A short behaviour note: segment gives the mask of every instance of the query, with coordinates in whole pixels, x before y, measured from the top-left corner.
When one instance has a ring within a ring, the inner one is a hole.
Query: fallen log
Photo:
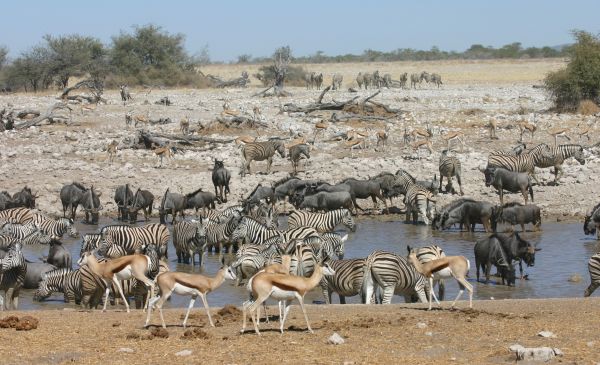
[[[29,116],[37,117],[42,113],[38,110],[30,109],[24,109],[26,110],[21,110],[17,112],[16,113],[16,117],[19,119],[25,119]]]
[[[59,122],[69,123],[71,119],[70,116],[66,116],[58,113],[61,111],[68,110],[70,114],[72,110],[66,103],[62,102],[58,102],[48,108],[46,112],[26,122],[16,125],[15,129],[23,129],[38,125],[48,120],[50,123]]]
[[[234,139],[220,139],[201,136],[180,135],[176,135],[160,133],[152,133],[144,130],[140,130],[139,133],[140,138],[145,147],[149,149],[155,146],[163,146],[167,144],[167,141],[177,143],[186,146],[197,146],[192,142],[202,142],[215,144],[219,143],[222,144],[234,142]]]

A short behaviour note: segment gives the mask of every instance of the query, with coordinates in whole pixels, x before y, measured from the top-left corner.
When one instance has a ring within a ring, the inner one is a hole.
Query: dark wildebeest
[[[3,210],[13,208],[15,207],[10,194],[6,191],[2,191],[1,193],[0,191],[0,211]]]
[[[187,199],[187,204],[186,209],[195,209],[197,215],[199,209],[202,208],[204,213],[206,213],[206,209],[216,209],[215,201],[218,201],[218,197],[211,192],[205,192],[201,190],[203,189],[199,189],[193,192],[186,195]]]
[[[528,266],[534,266],[535,260],[535,252],[541,250],[519,236],[519,234],[515,232],[510,235],[499,234],[495,233],[491,235],[486,239],[491,240],[498,240],[507,256],[508,260],[512,261],[517,260],[519,261],[520,276],[523,278],[522,260]]]
[[[255,188],[248,196],[247,198],[242,200],[242,205],[246,212],[253,208],[255,206],[259,205],[263,200],[269,204],[274,204],[274,189],[271,187],[264,187],[259,183]]]
[[[512,262],[497,239],[484,238],[477,241],[474,249],[477,281],[481,280],[480,279],[479,269],[481,268],[484,273],[486,278],[485,283],[488,283],[492,264],[496,266],[502,278],[502,283],[510,286],[515,284],[515,270]]]
[[[305,181],[293,176],[289,176],[278,181],[273,184],[274,190],[274,198],[276,202],[283,200],[287,197],[289,201],[293,197],[297,190],[306,186],[306,181]]]
[[[515,224],[520,224],[523,232],[525,231],[524,227],[526,223],[532,223],[536,231],[540,229],[541,223],[541,211],[539,207],[535,205],[524,205],[515,202],[511,202],[503,205],[504,206],[497,206],[493,208],[492,223],[492,228],[496,233],[497,223],[506,223],[510,224],[513,231]]]
[[[477,201],[470,199],[459,199],[458,204],[451,204],[448,206],[443,208],[439,215],[439,220],[437,214],[433,221],[439,221],[439,225],[433,228],[446,229],[453,225],[458,223],[461,226],[465,225],[468,231],[474,231],[476,223],[482,224],[486,232],[492,232],[492,225],[491,220],[493,212],[493,205],[487,202]]]
[[[124,103],[132,99],[132,98],[127,85],[120,85],[120,95],[123,102]]]
[[[63,246],[61,242],[53,239],[50,243],[50,247],[49,249],[48,256],[44,258],[44,262],[55,266],[58,268],[72,268],[72,259],[70,254],[68,250]]]
[[[504,190],[515,193],[520,191],[523,196],[526,205],[528,202],[527,192],[529,192],[533,203],[534,199],[532,185],[528,174],[524,173],[509,171],[503,168],[488,168],[484,171],[486,187],[492,185],[498,191],[500,199],[500,203],[503,204],[503,198]]]
[[[321,192],[347,192],[350,194],[352,201],[355,201],[355,196],[351,186],[349,184],[341,183],[334,185],[328,183],[322,182],[318,182],[306,186],[304,192],[300,192],[301,197],[298,200],[296,197],[296,205],[299,205],[304,195],[310,195]],[[357,213],[357,209],[355,206],[354,209],[355,213]],[[352,205],[354,206],[354,202]]]
[[[118,186],[115,192],[114,200],[117,205],[119,214],[118,220],[124,221],[128,220],[129,214],[129,209],[133,203],[134,194],[128,184]]]
[[[365,211],[356,204],[356,199],[366,199],[371,198],[373,202],[376,209],[377,209],[378,205],[376,198],[378,198],[383,201],[387,212],[388,210],[387,203],[382,194],[381,181],[376,179],[376,180],[369,179],[367,180],[359,180],[352,178],[348,178],[340,182],[350,186],[352,190],[352,194],[354,197],[353,204],[359,209]]]
[[[215,195],[217,195],[222,202],[227,202],[227,194],[230,193],[229,182],[230,184],[231,175],[229,171],[224,167],[224,162],[216,159],[215,158],[212,175],[212,180],[215,190]],[[220,190],[217,193],[217,187]]]
[[[319,192],[313,195],[305,195],[299,206],[299,209],[312,209],[316,211],[325,211],[325,212],[336,209],[345,208],[352,211],[353,203],[350,193],[342,191],[336,192]]]
[[[289,158],[292,164],[293,170],[293,175],[297,174],[298,166],[299,162],[304,156],[306,159],[310,159],[310,151],[311,147],[307,144],[300,144],[290,147],[289,152]]]
[[[76,211],[86,190],[86,189],[82,184],[75,182],[71,183],[73,184],[64,185],[60,192],[60,198],[62,203],[63,209],[63,217],[66,217],[66,212],[68,208],[71,211],[70,218],[74,220],[75,219]]]
[[[600,226],[600,202],[588,212],[585,217],[584,224],[583,228],[585,235],[591,235],[595,233],[597,234],[597,239],[600,239],[600,229],[598,229]]]
[[[177,193],[170,193],[168,187],[163,196],[159,210],[160,223],[165,225],[169,214],[173,215],[171,224],[174,224],[178,211],[182,219],[185,219],[184,211],[187,205],[187,198],[185,195]]]
[[[81,198],[80,203],[85,212],[85,222],[88,224],[98,224],[99,216],[99,212],[102,208],[99,198],[101,195],[101,193],[95,193],[93,185],[91,188],[86,190]],[[91,215],[91,221],[89,220]]]
[[[138,188],[134,196],[132,204],[129,209],[129,213],[130,223],[134,224],[137,220],[138,211],[141,209],[143,211],[145,220],[148,221],[151,215],[154,198],[153,194],[146,190],[142,190]]]
[[[53,265],[47,263],[33,262],[27,262],[27,269],[23,286],[24,289],[38,289],[39,284],[42,279],[42,275],[47,272],[57,269],[57,267]]]
[[[25,207],[31,209],[35,209],[35,200],[37,197],[37,195],[33,194],[30,188],[29,189],[26,185],[22,190],[12,195],[12,199],[13,207]]]

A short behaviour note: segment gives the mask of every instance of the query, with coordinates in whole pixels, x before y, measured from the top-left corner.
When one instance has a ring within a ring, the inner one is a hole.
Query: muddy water
[[[583,234],[581,224],[545,223],[542,232],[526,232],[522,236],[542,249],[536,256],[536,265],[525,269],[530,280],[517,280],[516,287],[507,287],[494,282],[498,279],[494,277],[489,284],[477,283],[475,277],[473,247],[476,240],[487,235],[482,231],[471,233],[455,231],[432,232],[430,228],[422,225],[418,226],[396,222],[365,221],[360,222],[356,233],[352,234],[347,242],[345,258],[365,257],[375,249],[386,250],[406,255],[406,245],[417,246],[435,243],[441,246],[448,255],[465,255],[470,261],[472,266],[469,280],[475,287],[474,299],[490,299],[572,297],[581,297],[585,288],[590,283],[587,271],[587,260],[599,249],[596,240]],[[239,305],[248,297],[244,287],[235,287],[232,282],[225,282],[222,287],[209,295],[208,299],[210,306],[221,306],[229,303]],[[56,294],[43,303],[32,302],[33,290],[23,290],[21,294],[20,309],[60,309],[66,306],[62,299],[62,294]],[[198,266],[193,268],[189,265],[177,264],[174,249],[170,243],[168,252],[171,270],[191,272],[201,272]],[[212,276],[220,266],[218,255],[209,255],[205,259],[204,273]],[[37,261],[39,257],[47,253],[47,247],[25,247],[25,256],[32,261]],[[80,248],[80,239],[65,238],[64,244],[70,251],[76,264]],[[447,281],[447,299],[456,296],[459,287],[452,281]],[[166,305],[180,307],[187,305],[189,298],[175,297]],[[77,224],[80,234],[97,231],[100,226]],[[315,290],[307,295],[307,302],[319,301],[323,300],[320,290]],[[567,280],[574,274],[578,274],[584,279],[578,283],[572,283]],[[359,297],[348,298],[349,303],[359,303]],[[113,224],[113,220],[103,219],[100,225]],[[403,302],[403,297],[394,297],[393,302]],[[334,303],[338,303],[338,298],[334,295]]]

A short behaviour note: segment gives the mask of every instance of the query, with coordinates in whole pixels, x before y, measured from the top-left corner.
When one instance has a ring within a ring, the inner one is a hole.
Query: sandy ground
[[[458,302],[459,311],[448,310],[449,302],[443,302],[444,310],[427,311],[420,305],[363,306],[359,305],[309,305],[307,311],[315,334],[308,334],[299,306],[292,307],[283,337],[278,331],[279,322],[261,323],[262,337],[248,331],[240,336],[241,313],[229,310],[222,315],[215,314],[216,328],[209,328],[204,310],[194,309],[187,329],[196,337],[186,336],[181,324],[183,309],[165,311],[168,337],[148,339],[151,329],[143,329],[145,314],[139,311],[119,312],[32,311],[10,313],[17,315],[32,315],[40,320],[38,329],[26,332],[0,328],[2,364],[95,364],[99,363],[124,364],[204,363],[209,364],[275,364],[279,363],[302,364],[396,364],[401,363],[424,364],[454,363],[465,364],[501,364],[514,362],[515,357],[507,348],[517,343],[527,347],[547,346],[562,349],[564,356],[550,363],[581,364],[594,364],[600,361],[598,329],[600,322],[598,311],[600,298],[587,299],[566,299],[475,301],[473,310],[468,310],[466,302]],[[328,345],[327,340],[335,331],[346,340],[342,345]],[[541,331],[552,331],[556,338],[543,338],[536,335]],[[182,350],[191,350],[191,355],[182,357],[174,355]],[[156,313],[152,323],[161,323]]]

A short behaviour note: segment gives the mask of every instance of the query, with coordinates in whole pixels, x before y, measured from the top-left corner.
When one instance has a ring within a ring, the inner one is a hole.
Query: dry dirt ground
[[[174,123],[141,127],[154,132],[179,134],[179,120],[186,115],[193,121],[191,127],[203,136],[229,139],[242,135],[258,136],[259,140],[274,136],[285,137],[299,133],[312,140],[315,132],[314,123],[331,118],[331,113],[319,112],[310,115],[279,113],[279,105],[291,102],[300,105],[315,101],[320,91],[289,87],[294,96],[283,99],[252,97],[260,88],[254,78],[251,87],[246,89],[212,90],[133,90],[134,100],[124,107],[116,91],[106,92],[107,103],[90,112],[73,105],[73,125],[51,125],[0,134],[0,187],[13,193],[23,185],[30,185],[39,195],[38,208],[50,214],[61,214],[59,192],[62,185],[74,180],[93,186],[100,192],[105,214],[114,216],[116,211],[112,198],[116,186],[128,182],[133,186],[148,189],[156,195],[155,206],[167,187],[176,192],[190,192],[200,188],[212,190],[210,177],[213,157],[223,159],[232,172],[233,203],[250,192],[259,183],[267,184],[287,176],[292,169],[289,161],[275,156],[271,175],[265,175],[265,162],[253,162],[254,174],[242,179],[239,175],[241,161],[238,147],[233,143],[207,144],[185,149],[162,168],[156,168],[158,160],[152,151],[123,148],[137,133],[135,127],[125,127],[125,113],[148,115],[152,118],[169,117]],[[324,71],[327,76],[339,68],[346,76],[342,90],[325,94],[324,101],[346,100],[358,95],[363,98],[373,94],[372,90],[349,93],[346,88],[356,85],[351,77],[358,72],[379,69],[381,73],[424,70],[440,73],[445,83],[440,89],[424,84],[417,90],[384,89],[374,100],[405,111],[402,116],[385,121],[329,123],[329,128],[317,137],[311,156],[298,176],[302,178],[318,178],[335,182],[347,177],[366,178],[384,171],[394,172],[401,167],[422,179],[438,175],[438,159],[446,144],[442,137],[453,130],[465,133],[464,148],[454,144],[455,153],[462,162],[464,191],[470,197],[497,202],[497,197],[492,188],[486,188],[479,168],[485,164],[489,150],[510,149],[520,138],[516,122],[524,119],[537,123],[538,130],[533,139],[526,135],[525,140],[529,146],[543,142],[554,143],[547,129],[564,126],[570,129],[571,142],[589,144],[597,142],[598,134],[593,116],[555,114],[544,111],[551,106],[543,89],[531,87],[540,84],[545,74],[564,65],[563,60],[528,60],[523,61],[434,62],[377,64],[307,65],[307,69]],[[562,186],[546,186],[553,178],[548,168],[537,173],[544,183],[534,188],[536,203],[541,206],[544,214],[571,220],[580,219],[591,206],[589,194],[598,195],[600,189],[594,179],[600,171],[600,160],[591,149],[586,151],[587,162],[583,167],[573,160],[566,161]],[[269,127],[257,129],[198,129],[208,126],[219,115],[226,100],[234,110],[251,113],[253,106],[260,106]],[[15,109],[34,108],[44,110],[57,100],[55,92],[44,95],[22,94],[0,96],[0,106],[11,106]],[[402,134],[415,128],[425,128],[428,123],[432,127],[434,154],[422,150],[417,152],[403,144]],[[350,152],[342,142],[329,141],[337,134],[352,129],[370,133],[367,149]],[[207,67],[206,72],[227,76],[237,74],[243,66],[220,66]],[[386,150],[375,148],[375,132],[387,128],[390,136]],[[119,141],[120,149],[113,165],[107,161],[106,146],[113,140]],[[499,140],[490,141],[484,125],[491,119],[497,119]],[[590,125],[592,141],[578,138],[576,132]],[[175,104],[168,107],[152,104],[167,94]],[[452,200],[456,196],[442,195],[439,205]],[[508,198],[521,201],[521,196],[513,195]]]
[[[458,302],[459,310],[451,311],[445,301],[443,310],[426,311],[422,305],[407,305],[397,304],[385,306],[343,305],[308,305],[307,310],[315,334],[308,334],[299,306],[292,307],[283,337],[278,333],[278,322],[261,323],[262,334],[261,338],[249,331],[240,336],[241,315],[237,309],[224,311],[222,315],[216,314],[218,308],[212,309],[218,327],[209,328],[204,310],[196,309],[192,312],[187,335],[181,325],[184,309],[165,311],[168,338],[150,337],[153,328],[143,329],[145,314],[140,311],[122,312],[31,311],[10,313],[19,316],[26,314],[39,318],[39,328],[28,332],[0,329],[2,364],[143,364],[185,363],[226,364],[398,364],[402,363],[417,364],[497,364],[514,363],[515,357],[507,348],[517,343],[527,347],[547,346],[561,349],[565,355],[550,363],[581,364],[595,364],[600,361],[599,314],[600,298],[574,299],[476,301],[474,310],[468,310],[466,302]],[[342,336],[346,343],[339,345],[328,344],[327,339],[335,332]],[[552,331],[556,338],[544,338],[537,335],[541,331]],[[192,355],[181,357],[174,354],[189,349]],[[152,324],[161,323],[156,312]]]

